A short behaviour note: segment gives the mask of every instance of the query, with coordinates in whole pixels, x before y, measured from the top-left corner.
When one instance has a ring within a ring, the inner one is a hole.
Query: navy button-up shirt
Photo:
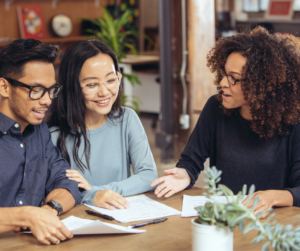
[[[18,123],[1,113],[0,114],[0,207],[6,207],[23,206],[27,205],[36,206],[40,206],[48,194],[53,190],[59,188],[67,189],[74,197],[77,205],[80,201],[80,197],[77,182],[68,179],[65,175],[66,169],[70,168],[66,160],[62,158],[58,149],[53,145],[48,127],[45,122],[36,126],[28,125],[21,135],[21,127]]]

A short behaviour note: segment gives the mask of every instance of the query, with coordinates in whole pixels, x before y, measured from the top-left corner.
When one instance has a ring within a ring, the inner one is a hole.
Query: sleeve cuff
[[[289,191],[292,194],[293,198],[293,206],[300,207],[300,187],[296,187],[294,188],[286,188],[285,190]]]
[[[94,205],[94,199],[98,191],[99,190],[95,190],[91,189],[93,190],[86,190],[80,193],[81,204],[85,203],[86,204],[90,205]]]
[[[76,181],[68,180],[64,180],[66,179],[62,180],[57,184],[55,184],[52,188],[52,190],[57,189],[65,189],[71,193],[75,200],[75,206],[79,204],[80,204],[80,193],[78,188],[78,184]]]

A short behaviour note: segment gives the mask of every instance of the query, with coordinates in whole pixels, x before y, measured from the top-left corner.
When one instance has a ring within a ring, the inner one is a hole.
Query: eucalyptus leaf
[[[233,232],[238,224],[240,229],[245,234],[252,230],[258,230],[258,235],[253,240],[251,244],[262,241],[267,238],[266,242],[263,246],[262,250],[269,250],[270,243],[277,250],[300,250],[300,227],[293,231],[291,224],[284,227],[281,225],[275,225],[276,221],[269,222],[276,214],[271,214],[262,224],[259,220],[259,217],[271,211],[271,208],[254,215],[254,211],[259,200],[259,197],[255,197],[252,208],[247,207],[252,198],[255,188],[253,184],[250,187],[246,205],[241,203],[245,195],[246,195],[247,187],[243,186],[242,192],[239,192],[236,200],[228,201],[229,196],[233,198],[233,193],[229,188],[221,184],[219,184],[217,188],[216,185],[220,180],[221,171],[217,170],[215,166],[204,171],[208,178],[206,179],[208,193],[203,194],[208,198],[212,199],[212,202],[208,202],[203,206],[196,207],[199,215],[199,223],[207,225],[215,225],[221,227],[229,226],[230,230]],[[227,200],[226,204],[219,203],[215,200],[215,196],[220,196],[222,192],[226,196]],[[250,221],[246,227],[246,219]]]
[[[269,247],[268,249],[270,242],[269,241],[265,243],[262,248],[262,251],[269,251]]]

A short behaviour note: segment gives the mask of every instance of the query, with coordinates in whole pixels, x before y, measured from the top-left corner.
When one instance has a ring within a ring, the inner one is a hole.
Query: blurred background
[[[123,104],[132,108],[138,113],[145,128],[154,157],[158,168],[159,176],[163,175],[163,170],[174,167],[195,125],[203,107],[210,96],[216,93],[216,89],[213,83],[213,76],[206,66],[206,56],[217,40],[223,37],[231,36],[243,31],[249,31],[257,25],[263,26],[271,32],[299,34],[300,24],[300,0],[282,2],[274,0],[0,0],[0,50],[13,39],[33,37],[45,43],[59,45],[60,52],[56,65],[57,70],[66,49],[74,42],[90,38],[99,38],[109,45],[118,55],[121,70],[125,77],[123,83]],[[200,178],[195,186],[202,186]],[[117,47],[113,41],[117,41]]]

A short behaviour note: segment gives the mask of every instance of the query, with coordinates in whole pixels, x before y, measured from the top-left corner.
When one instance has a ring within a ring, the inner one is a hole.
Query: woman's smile
[[[108,99],[97,100],[99,101],[93,101],[95,102],[97,106],[105,106],[109,105],[111,98],[106,98]]]

